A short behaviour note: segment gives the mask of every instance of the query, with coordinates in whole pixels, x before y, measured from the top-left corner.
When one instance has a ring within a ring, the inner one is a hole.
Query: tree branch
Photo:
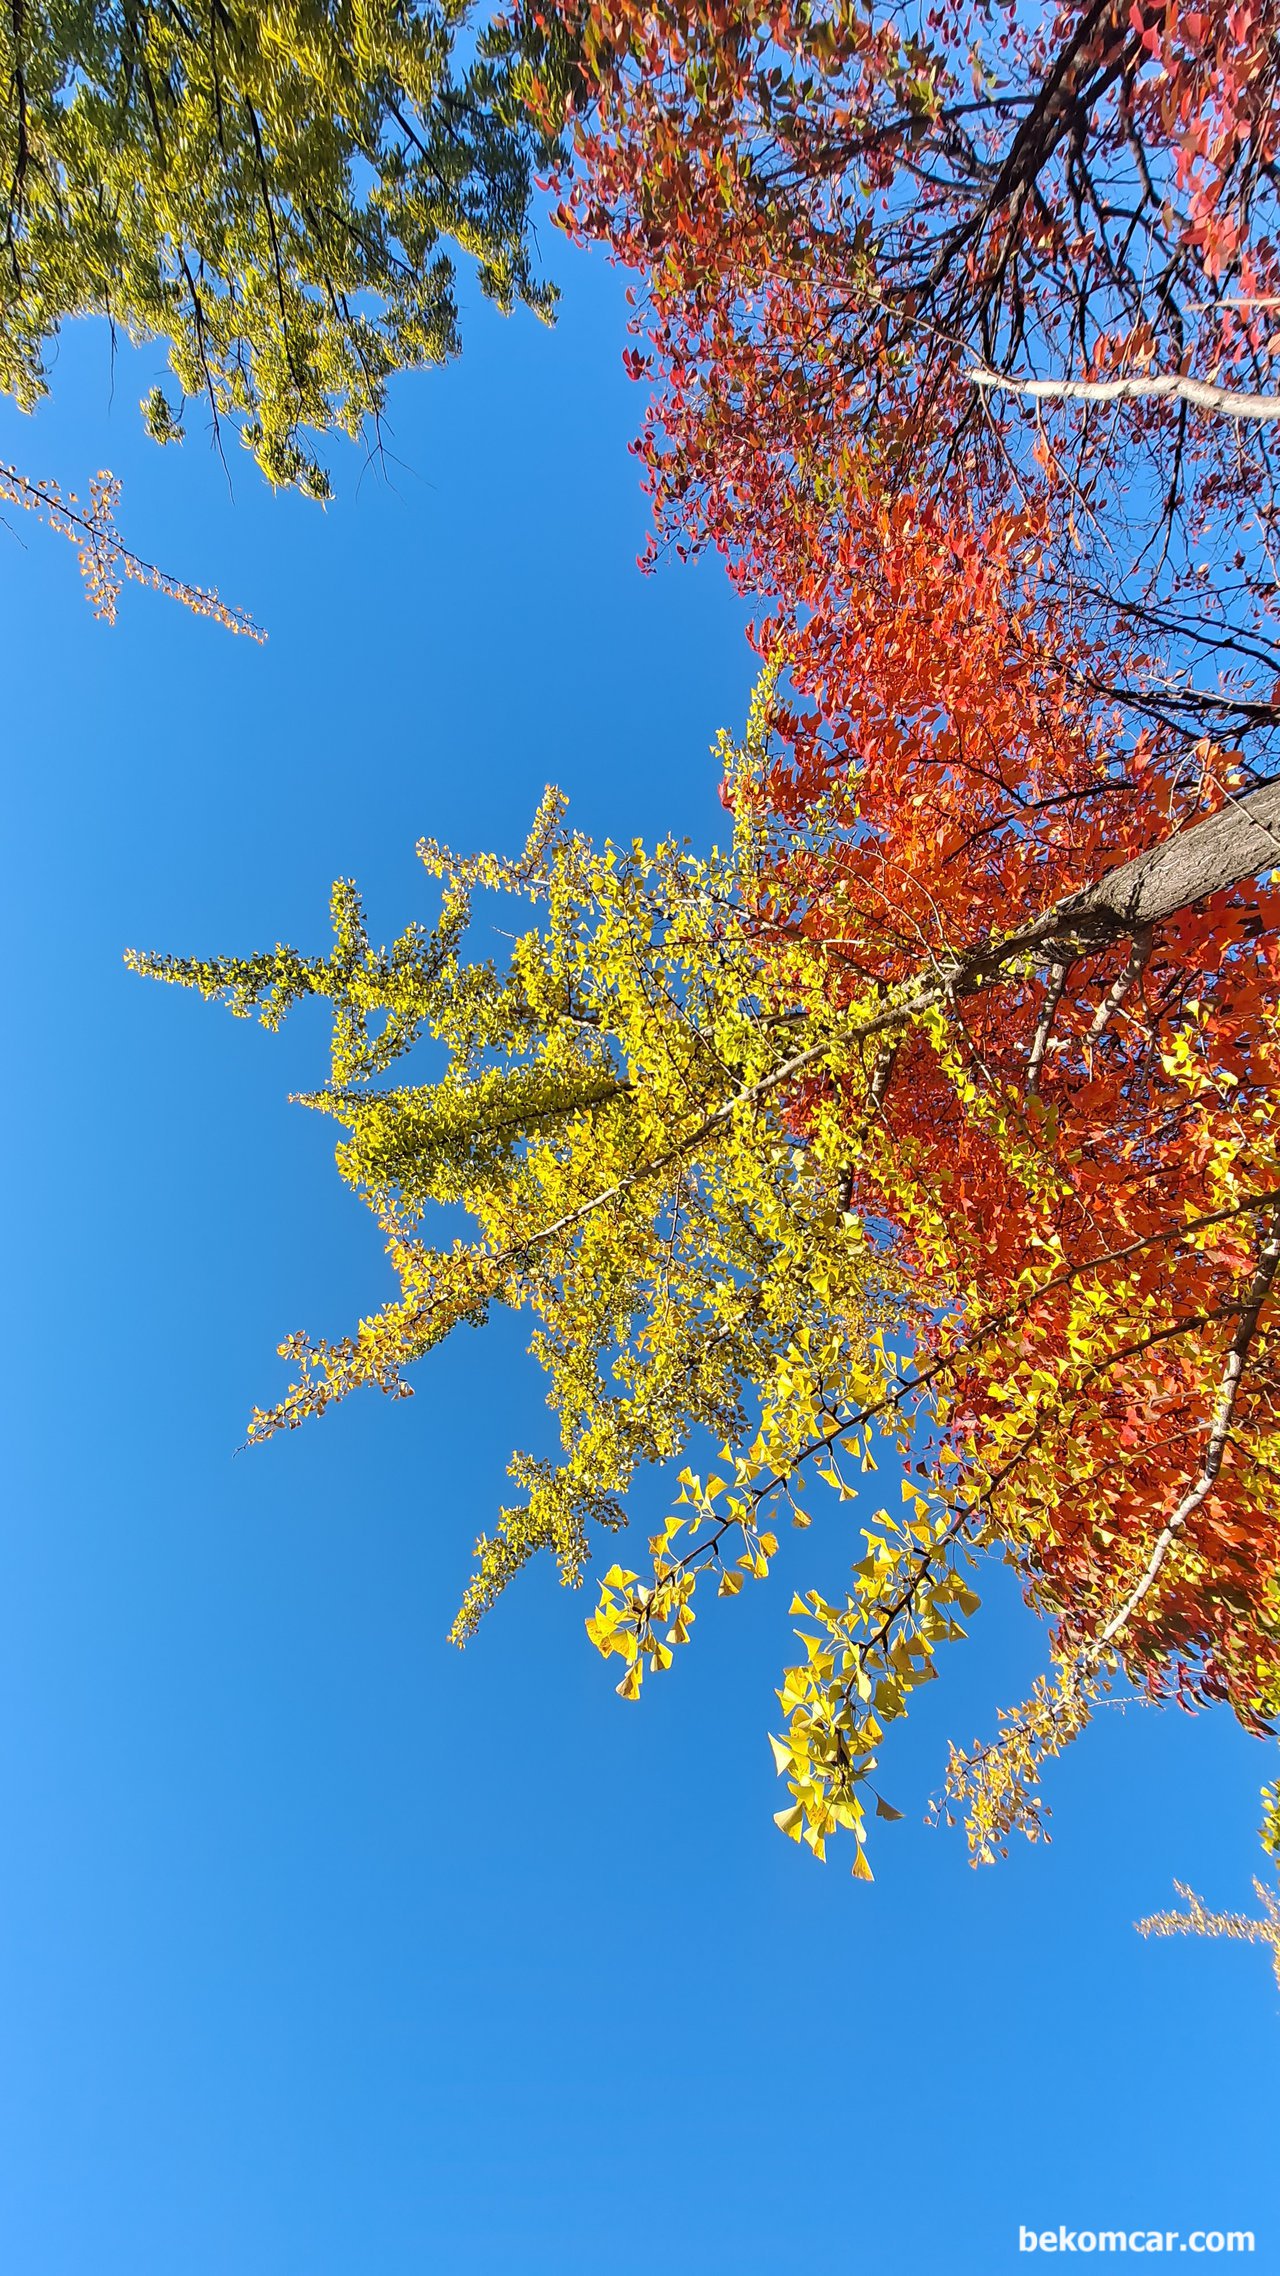
[[[1095,1662],[1121,1632],[1155,1584],[1172,1549],[1190,1519],[1213,1490],[1230,1437],[1236,1402],[1246,1363],[1263,1308],[1280,1268],[1280,1211],[1273,1214],[1227,1357],[1200,1475],[1188,1489],[1158,1535],[1140,1579],[1090,1645],[1087,1658]]]
[[[1237,420],[1268,421],[1280,419],[1280,397],[1238,391],[1180,374],[1118,377],[1112,380],[1074,380],[1063,378],[1022,379],[978,366],[965,373],[970,384],[983,391],[1000,391],[1035,400],[1101,402],[1138,399],[1175,400]]]

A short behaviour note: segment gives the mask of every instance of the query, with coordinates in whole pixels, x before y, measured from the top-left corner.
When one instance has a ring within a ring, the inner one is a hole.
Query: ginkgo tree
[[[560,1462],[518,1452],[510,1467],[521,1494],[485,1539],[454,1630],[459,1642],[530,1555],[546,1549],[576,1585],[597,1529],[615,1534],[640,1465],[682,1466],[648,1560],[609,1564],[587,1630],[631,1700],[686,1640],[709,1587],[726,1597],[770,1571],[781,1519],[810,1524],[810,1483],[856,1536],[864,1474],[889,1453],[904,1493],[854,1540],[853,1587],[839,1603],[812,1589],[794,1601],[804,1652],[783,1674],[775,1753],[789,1790],[778,1823],[821,1855],[833,1832],[850,1829],[862,1878],[868,1813],[899,1814],[877,1785],[883,1736],[977,1606],[976,1561],[995,1544],[1020,1565],[1045,1610],[1061,1606],[1045,1509],[1064,1500],[1119,1544],[1094,1620],[983,1762],[956,1756],[950,1778],[982,1856],[1016,1823],[1036,1831],[1035,1771],[1082,1723],[1137,1635],[1139,1669],[1225,1670],[1220,1686],[1256,1727],[1280,1708],[1280,1573],[1275,1552],[1226,1641],[1214,1608],[1232,1549],[1205,1527],[1229,1457],[1232,1495],[1252,1512],[1280,1462],[1279,1358],[1267,1305],[1280,1262],[1280,1162],[1266,1105],[1280,1043],[1274,996],[1260,1014],[1245,1105],[1220,1099],[1233,1054],[1216,1055],[1214,1022],[1178,1019],[1161,1057],[1166,1108],[1210,1127],[1198,1204],[1110,1253],[1069,1244],[1059,1167],[998,1080],[975,1080],[969,1010],[1020,992],[1046,958],[1082,969],[1217,891],[1259,905],[1249,883],[1280,809],[1270,793],[1243,802],[1041,911],[1035,922],[893,972],[853,977],[843,938],[790,921],[774,831],[742,796],[733,854],[701,861],[676,846],[596,849],[562,827],[561,801],[549,797],[521,859],[459,861],[429,842],[419,850],[445,890],[441,922],[374,949],[353,886],[334,888],[334,951],[194,959],[135,954],[134,967],[275,1024],[311,995],[333,1009],[331,1082],[304,1102],[346,1125],[338,1166],[378,1218],[398,1285],[385,1306],[340,1340],[287,1339],[294,1384],[252,1421],[254,1439],[297,1426],[361,1385],[403,1396],[407,1369],[460,1323],[479,1324],[495,1304],[528,1312],[564,1443]],[[1041,1225],[985,1312],[956,1280],[955,1239],[934,1152],[881,1113],[888,1055],[925,1111],[998,1163],[1007,1194]],[[1181,1351],[1185,1492],[1168,1511],[1158,1500],[1173,1461],[1151,1473],[1148,1417],[1125,1439],[1136,1365],[1181,1329],[1178,1280],[1199,1273],[1220,1295],[1198,1324],[1228,1322],[1226,1351],[1208,1335]],[[463,954],[477,887],[528,897],[539,913],[503,967]],[[448,1055],[438,1081],[385,1087],[377,1080],[426,1035]],[[765,696],[742,752],[725,758],[738,783],[767,769]],[[475,1234],[433,1246],[421,1233],[430,1212],[463,1207]],[[1145,1620],[1174,1575],[1179,1614],[1162,1640]],[[1123,1487],[1146,1532],[1113,1508]]]

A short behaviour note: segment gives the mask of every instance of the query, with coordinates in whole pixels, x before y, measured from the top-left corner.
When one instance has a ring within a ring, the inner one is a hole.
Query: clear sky
[[[225,475],[196,432],[179,455],[145,443],[134,408],[160,357],[121,353],[113,380],[101,332],[68,338],[37,419],[0,418],[0,454],[73,487],[103,463],[123,476],[129,539],[258,613],[272,636],[262,651],[131,590],[112,631],[91,620],[69,547],[25,519],[0,545],[7,646],[8,1298],[2,1313],[9,1486],[0,1530],[0,2270],[11,2276],[641,2276],[753,2276],[814,2258],[839,2276],[961,2276],[1019,2265],[1018,2227],[1254,2228],[1256,2270],[1280,2270],[1276,2095],[1280,2002],[1263,1953],[1239,1946],[1141,1942],[1130,1925],[1185,1878],[1222,1906],[1248,1902],[1259,1788],[1274,1762],[1226,1718],[1108,1712],[1052,1776],[1054,1842],[974,1874],[960,1839],[919,1823],[951,1738],[972,1740],[1040,1671],[1038,1630],[1005,1576],[886,1757],[886,1788],[908,1819],[879,1833],[873,1888],[783,1842],[767,1744],[795,1577],[834,1578],[859,1545],[836,1533],[770,1585],[708,1611],[675,1671],[628,1708],[581,1632],[588,1601],[529,1574],[460,1656],[443,1636],[514,1444],[544,1444],[551,1425],[513,1323],[461,1339],[420,1369],[412,1402],[356,1401],[300,1434],[235,1458],[250,1407],[281,1388],[275,1343],[295,1326],[339,1333],[388,1290],[375,1227],[331,1169],[332,1126],[285,1103],[324,1077],[324,1022],[299,1016],[279,1037],[125,974],[122,949],[324,948],[330,880],[356,875],[379,938],[433,909],[416,836],[515,849],[548,779],[594,832],[717,834],[715,729],[741,722],[751,675],[740,610],[717,566],[637,574],[645,511],[627,446],[641,403],[620,370],[624,313],[618,276],[549,246],[567,293],[556,333],[469,306],[463,363],[396,389],[391,483],[339,451],[330,511],[267,495],[247,457]]]

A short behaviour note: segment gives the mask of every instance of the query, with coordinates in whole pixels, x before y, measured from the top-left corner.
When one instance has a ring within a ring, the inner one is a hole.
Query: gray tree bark
[[[1268,868],[1280,868],[1280,780],[1233,799],[1208,819],[1167,839],[1111,872],[1059,907],[1056,914],[1071,921],[1099,920],[1105,929],[1127,933],[1160,922],[1207,895],[1225,889]]]
[[[1143,934],[1196,901],[1271,868],[1280,869],[1280,782],[1279,778],[1236,798],[1202,822],[1176,833],[1052,907],[1014,934],[986,939],[942,969],[937,982],[943,994],[966,995],[994,984],[1020,958],[1028,954],[1067,970],[1078,959],[1123,939]],[[879,1024],[895,1025],[897,1011]]]

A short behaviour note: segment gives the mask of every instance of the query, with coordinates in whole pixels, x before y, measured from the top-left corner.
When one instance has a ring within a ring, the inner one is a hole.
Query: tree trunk
[[[1225,889],[1268,868],[1280,869],[1280,783],[1280,779],[1232,800],[1209,818],[1161,842],[1059,905],[1054,915],[1089,936],[1096,926],[1104,937],[1117,937],[1159,923],[1206,896]]]
[[[1171,836],[1062,901],[1013,934],[985,940],[947,966],[941,977],[944,993],[965,995],[997,983],[1011,964],[1028,953],[1068,969],[1077,958],[1144,932],[1203,898],[1271,868],[1280,869],[1280,782],[1279,778],[1236,798],[1205,820]]]

